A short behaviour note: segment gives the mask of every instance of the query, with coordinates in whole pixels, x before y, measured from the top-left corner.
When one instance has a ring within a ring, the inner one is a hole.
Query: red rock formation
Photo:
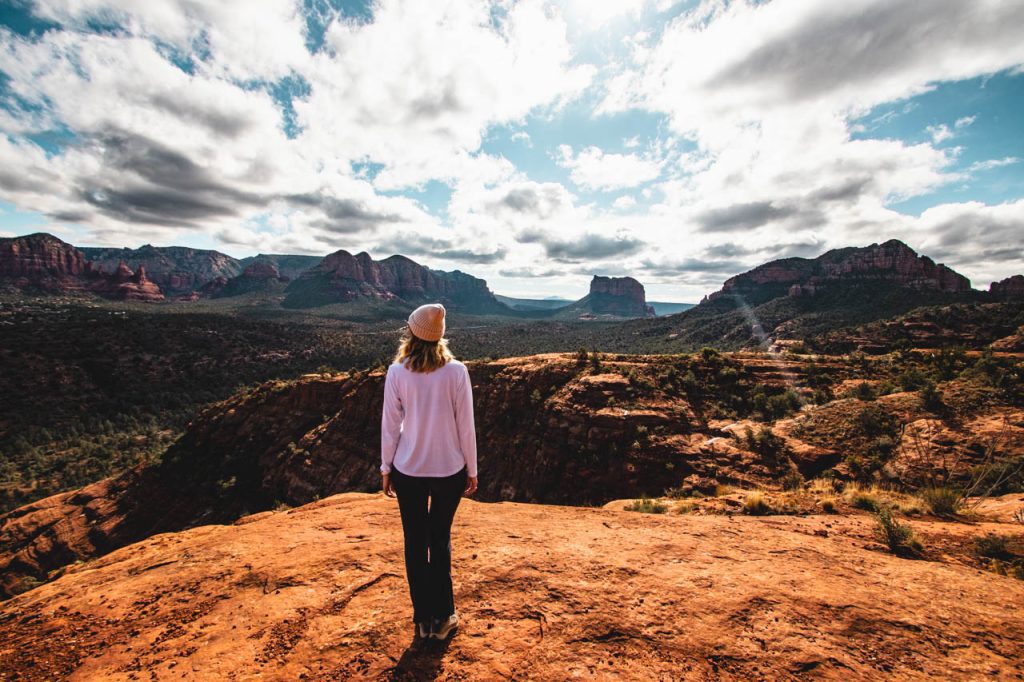
[[[427,301],[438,301],[453,307],[475,312],[507,312],[507,307],[497,301],[485,281],[458,271],[446,272],[432,270],[403,256],[395,255],[381,261],[375,261],[365,252],[353,255],[346,251],[340,250],[325,257],[317,266],[306,271],[288,287],[289,297],[284,301],[288,307],[307,307],[337,302],[346,302],[362,298],[418,304]]]
[[[52,292],[80,291],[84,289],[84,280],[94,275],[94,270],[81,251],[53,236],[45,233],[37,233],[20,237],[0,239],[0,280],[6,280],[19,288],[33,287]]]
[[[55,293],[62,292],[91,292],[105,297],[123,300],[156,301],[165,299],[160,288],[147,278],[144,267],[140,266],[135,274],[122,259],[111,274],[107,274],[87,260],[82,252],[52,235],[40,233],[11,239],[0,239],[0,280],[6,280],[20,288],[32,287]]]
[[[591,281],[587,304],[590,312],[600,315],[607,314],[623,317],[653,317],[655,313],[652,307],[646,304],[645,290],[642,284],[632,277],[614,277],[594,276]]]
[[[145,301],[150,302],[164,300],[164,295],[158,286],[147,279],[144,266],[140,266],[138,272],[133,273],[124,261],[121,261],[113,274],[107,275],[103,274],[91,287],[94,292],[106,297],[119,300]]]
[[[992,282],[989,289],[990,294],[995,298],[1004,299],[1013,299],[1024,298],[1024,275],[1017,274],[1007,278],[998,282]]]
[[[297,508],[242,517],[236,525],[208,525],[151,538],[69,571],[58,580],[0,605],[0,679],[9,680],[482,680],[1017,680],[1024,657],[1024,582],[989,572],[965,554],[985,532],[1020,538],[1008,515],[1021,503],[1007,495],[1005,520],[959,523],[916,518],[906,521],[926,544],[927,560],[909,560],[885,552],[874,537],[875,519],[866,512],[754,518],[739,514],[646,514],[613,510],[461,501],[453,534],[453,579],[461,626],[449,642],[414,643],[402,555],[401,523],[396,502],[379,494],[347,493]]]
[[[791,258],[771,262],[727,280],[720,291],[705,298],[710,301],[734,293],[746,295],[759,289],[770,290],[773,286],[780,287],[778,292],[772,291],[771,295],[784,295],[795,285],[800,285],[798,296],[807,292],[804,287],[819,287],[836,283],[872,281],[890,282],[895,285],[954,293],[971,291],[971,287],[968,279],[944,265],[936,264],[928,257],[919,255],[905,244],[897,240],[860,248],[847,248],[830,251],[815,259]]]
[[[299,504],[344,490],[373,490],[379,483],[379,433],[383,372],[365,375],[311,376],[293,383],[273,382],[219,404],[198,416],[185,434],[155,466],[128,472],[117,478],[32,503],[0,518],[0,576],[0,594],[17,591],[27,576],[43,579],[49,571],[77,559],[103,553],[153,534],[201,523],[231,522],[241,514],[270,508],[278,501]],[[789,460],[740,451],[701,420],[687,401],[658,387],[637,395],[622,372],[643,370],[665,372],[676,359],[635,358],[621,365],[604,361],[602,374],[592,374],[572,356],[550,355],[469,364],[474,386],[481,467],[489,473],[481,480],[480,499],[590,504],[641,494],[655,495],[693,480],[740,484],[767,483],[791,468]],[[801,464],[809,473],[831,464]]]
[[[81,249],[97,268],[113,271],[122,260],[131,268],[145,267],[148,278],[163,290],[172,293],[186,293],[199,289],[208,282],[220,276],[230,278],[238,275],[242,270],[241,264],[235,259],[220,252],[186,247],[158,247],[147,244],[137,249],[120,248],[85,247]]]

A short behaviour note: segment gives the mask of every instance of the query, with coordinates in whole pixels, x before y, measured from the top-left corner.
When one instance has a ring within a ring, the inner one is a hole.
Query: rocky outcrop
[[[647,304],[643,285],[632,277],[614,277],[594,276],[591,281],[589,293],[583,298],[553,312],[553,316],[560,319],[576,319],[589,320],[613,318],[648,318],[656,315],[653,307]]]
[[[178,294],[198,290],[209,281],[221,276],[229,278],[239,275],[243,268],[237,259],[217,251],[174,246],[168,247],[158,247],[147,244],[137,249],[123,248],[82,247],[81,251],[99,268],[111,273],[122,260],[132,269],[144,268],[149,279],[169,294]]]
[[[750,680],[1017,679],[1024,656],[1024,582],[983,570],[961,558],[985,532],[1021,538],[1011,521],[963,524],[919,519],[908,521],[930,552],[927,560],[908,560],[884,551],[873,536],[875,519],[867,513],[753,518],[742,515],[661,514],[462,500],[452,534],[455,599],[461,618],[459,632],[448,642],[415,643],[403,564],[401,523],[395,499],[349,492],[297,508],[249,516],[232,525],[210,525],[151,538],[69,571],[58,580],[0,605],[0,679],[9,680],[460,680]]]
[[[205,285],[201,291],[212,297],[229,297],[250,294],[279,294],[284,291],[289,279],[281,274],[275,265],[267,261],[254,261],[249,264],[239,276],[228,279],[219,277]]]
[[[76,292],[87,288],[87,281],[97,273],[80,250],[47,233],[37,233],[20,237],[0,239],[0,280],[19,288],[33,288],[52,293]]]
[[[258,254],[257,256],[244,258],[240,261],[242,266],[247,268],[254,263],[267,263],[275,267],[281,276],[290,280],[295,279],[304,272],[320,263],[323,257],[317,256],[281,254]]]
[[[154,302],[164,300],[164,295],[158,286],[147,278],[145,267],[140,265],[137,271],[133,273],[124,261],[121,261],[113,273],[109,275],[101,273],[92,286],[91,290],[105,297],[117,300]]]
[[[990,295],[995,298],[1004,300],[1009,299],[1024,299],[1024,275],[1017,274],[1007,278],[998,282],[992,282],[989,289]]]
[[[591,282],[589,295],[590,299],[590,309],[596,314],[609,314],[622,317],[653,317],[655,313],[652,307],[646,304],[645,290],[642,284],[632,277],[612,277],[594,276]]]
[[[0,574],[4,575],[0,593],[16,592],[28,577],[45,578],[48,572],[79,558],[98,555],[158,532],[178,530],[195,524],[230,522],[244,514],[268,509],[279,503],[301,504],[341,491],[373,491],[379,484],[379,446],[383,372],[310,377],[294,382],[272,382],[219,404],[201,414],[156,465],[16,509],[0,519]],[[656,495],[673,486],[713,487],[716,483],[767,484],[795,466],[784,457],[763,456],[736,446],[705,422],[701,407],[656,377],[718,372],[698,359],[633,358],[620,364],[606,360],[599,373],[571,356],[553,355],[469,363],[473,380],[481,471],[480,499],[590,505],[642,494]],[[733,369],[733,380],[752,381],[738,364]],[[638,393],[627,374],[641,380],[650,388]]]
[[[360,299],[379,302],[393,302],[411,306],[433,301],[467,312],[509,312],[508,308],[497,301],[484,280],[456,271],[446,272],[429,269],[403,256],[392,256],[381,261],[375,261],[365,252],[354,255],[341,250],[327,256],[316,266],[306,271],[289,285],[287,297],[284,302],[285,307],[301,308],[356,301]]]
[[[118,300],[157,301],[165,299],[161,289],[147,277],[145,268],[140,265],[136,273],[122,260],[109,272],[87,260],[82,251],[49,234],[39,233],[22,237],[0,240],[0,279],[20,289],[30,288],[52,293],[93,293]]]
[[[869,282],[887,283],[894,286],[950,293],[970,292],[972,288],[968,279],[944,265],[937,264],[926,256],[919,255],[907,245],[896,239],[862,248],[851,247],[830,251],[815,259],[791,258],[771,262],[726,280],[721,290],[706,297],[705,302],[733,295],[740,295],[754,303],[785,295],[796,297],[813,295],[823,287]]]

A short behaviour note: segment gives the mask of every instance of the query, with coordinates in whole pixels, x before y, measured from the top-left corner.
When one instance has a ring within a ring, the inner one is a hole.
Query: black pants
[[[467,471],[465,467],[455,474],[445,477],[419,477],[406,475],[393,467],[391,475],[399,506],[403,526],[406,570],[413,607],[413,622],[426,622],[433,618],[445,619],[455,611],[451,571],[451,526],[467,482]]]

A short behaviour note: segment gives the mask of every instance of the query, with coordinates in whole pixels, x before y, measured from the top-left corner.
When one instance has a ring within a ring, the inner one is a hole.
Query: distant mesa
[[[304,272],[320,263],[322,256],[274,254],[259,254],[256,256],[244,258],[239,261],[242,267],[246,268],[256,263],[266,263],[275,267],[281,276],[291,280],[295,279]]]
[[[1024,275],[1017,274],[1000,281],[991,283],[989,291],[993,298],[1004,300],[1009,299],[1024,299]]]
[[[21,237],[0,239],[0,279],[19,289],[32,289],[52,294],[91,293],[118,300],[157,301],[165,299],[159,286],[148,278],[145,268],[140,265],[136,273],[122,260],[108,274],[102,267],[90,262],[82,251],[49,234],[37,233]]]
[[[158,247],[147,244],[137,249],[123,248],[85,247],[78,248],[95,266],[108,272],[115,270],[122,261],[134,270],[144,266],[147,277],[168,294],[177,295],[199,290],[203,285],[218,277],[229,279],[239,275],[245,268],[237,259],[217,251],[176,246]]]
[[[900,240],[891,240],[861,248],[851,247],[832,250],[814,259],[790,258],[773,261],[726,280],[721,290],[704,298],[706,302],[729,296],[741,296],[752,305],[783,295],[794,297],[814,296],[821,288],[840,283],[875,282],[928,291],[955,293],[972,291],[970,280],[946,266],[920,255]]]
[[[612,315],[622,317],[653,317],[655,313],[654,309],[646,303],[645,289],[641,283],[632,277],[612,277],[594,276],[591,282],[589,296],[589,305],[593,313]]]
[[[202,294],[213,298],[228,297],[257,293],[262,294],[279,294],[283,293],[290,279],[279,272],[277,268],[272,262],[263,260],[255,260],[250,263],[239,276],[228,279],[221,276],[204,285],[200,290]]]
[[[376,303],[391,303],[408,306],[431,301],[438,301],[463,312],[507,314],[512,310],[498,301],[483,280],[458,271],[447,272],[429,269],[404,256],[396,255],[376,262],[365,252],[353,255],[346,251],[340,250],[327,256],[289,284],[283,306],[293,308],[307,308],[361,300]]]
[[[644,318],[656,316],[654,308],[647,304],[643,284],[631,277],[608,277],[596,275],[592,278],[588,295],[572,304],[560,310],[557,316],[561,318],[575,318],[585,320],[593,320],[605,318]]]

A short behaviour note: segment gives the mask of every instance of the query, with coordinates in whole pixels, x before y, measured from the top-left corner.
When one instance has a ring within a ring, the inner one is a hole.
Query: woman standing
[[[418,307],[408,318],[408,333],[403,337],[394,361],[386,374],[382,423],[382,458],[383,490],[389,498],[397,494],[404,535],[406,569],[418,637],[444,639],[459,625],[452,588],[450,530],[461,496],[473,494],[477,488],[477,456],[471,384],[467,368],[450,353],[445,336],[445,308],[438,303]]]

